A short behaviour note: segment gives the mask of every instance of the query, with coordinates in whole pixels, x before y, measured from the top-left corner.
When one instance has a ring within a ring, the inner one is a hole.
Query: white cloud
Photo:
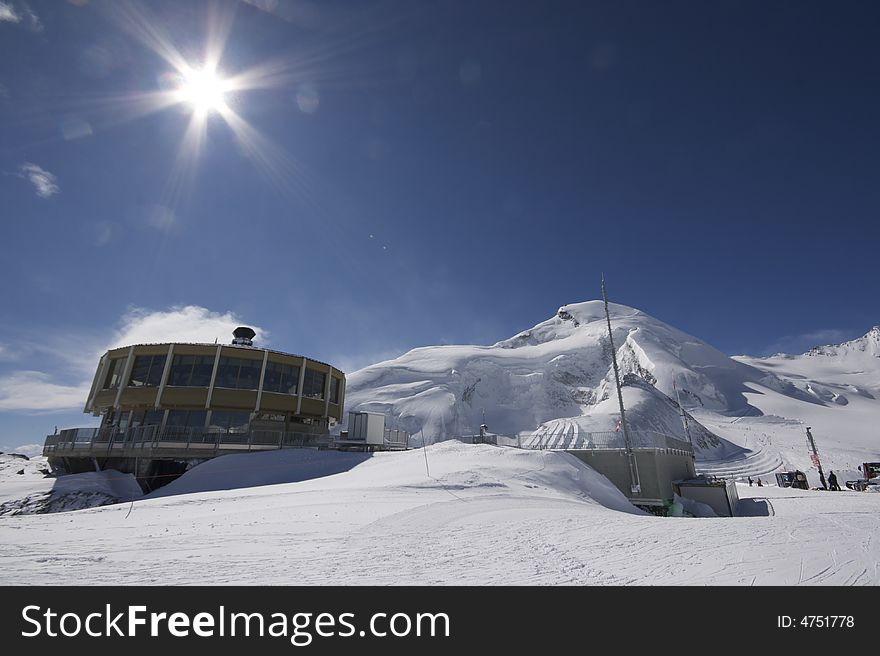
[[[36,412],[82,408],[85,404],[100,355],[108,349],[136,344],[167,342],[230,343],[233,329],[242,325],[250,325],[256,332],[255,342],[265,345],[268,332],[262,328],[248,324],[231,312],[218,313],[199,306],[177,306],[161,311],[153,311],[141,308],[132,308],[120,319],[120,327],[109,336],[100,341],[68,336],[43,340],[42,344],[29,343],[21,347],[32,356],[37,352],[48,353],[57,364],[56,370],[68,370],[73,383],[67,384],[57,382],[57,377],[41,371],[25,370],[14,371],[0,377],[0,410],[27,412]]]
[[[368,353],[356,355],[337,355],[329,359],[333,366],[346,373],[349,374],[373,364],[396,358],[407,352],[408,349],[400,348],[394,348],[390,349],[384,349]]]
[[[0,378],[0,410],[16,410],[47,411],[83,407],[90,388],[90,381],[71,386],[53,383],[49,374],[37,371],[17,371]]]
[[[257,334],[255,341],[264,342],[269,334],[263,329],[245,323],[233,313],[229,312],[222,313],[214,312],[199,306],[176,306],[164,311],[152,311],[141,308],[133,308],[121,319],[121,327],[107,348],[113,348],[126,345],[163,342],[185,342],[212,343],[216,340],[220,343],[229,343],[232,338],[232,332],[237,326],[250,325]]]
[[[822,329],[797,335],[790,335],[781,337],[765,349],[764,353],[769,355],[779,353],[798,354],[803,353],[814,347],[840,343],[860,336],[851,330],[837,329]]]
[[[39,17],[33,10],[27,2],[20,0],[17,5],[7,0],[0,0],[0,22],[8,22],[20,24],[24,21],[27,26],[34,32],[42,31],[43,27],[42,23]]]
[[[41,455],[42,454],[43,444],[25,444],[23,445],[14,446],[4,445],[0,445],[0,450],[4,453],[13,453],[22,454],[28,456],[29,458]]]
[[[20,176],[30,181],[33,185],[38,196],[42,198],[47,198],[60,192],[60,188],[57,183],[57,179],[55,175],[36,164],[28,162],[21,165],[20,169]]]
[[[23,356],[22,351],[11,347],[7,344],[0,343],[0,361],[15,361],[20,360]]]
[[[0,22],[6,22],[19,23],[22,18],[19,14],[17,14],[13,6],[9,3],[0,1]]]
[[[37,14],[33,11],[28,3],[22,1],[20,4],[28,19],[29,26],[32,31],[38,32],[43,30],[43,26]]]
[[[62,120],[60,127],[63,138],[69,141],[78,139],[93,135],[93,130],[90,124],[85,120],[79,117],[72,116]]]

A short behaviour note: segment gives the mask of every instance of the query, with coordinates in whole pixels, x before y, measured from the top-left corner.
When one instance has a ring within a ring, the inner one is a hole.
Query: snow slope
[[[0,517],[0,584],[169,584],[560,584],[880,584],[880,495],[849,492],[833,493],[741,487],[756,517],[697,519],[658,518],[636,512],[608,481],[566,453],[509,449],[449,441],[416,451],[377,454],[335,475],[303,480],[306,470],[323,472],[327,462],[298,467],[297,458],[314,457],[303,450],[244,455],[251,483],[257,470],[276,476],[267,466],[288,458],[297,482],[161,497],[69,513]],[[219,486],[237,482],[222,466],[226,456],[213,461]],[[189,476],[199,489],[209,477],[195,480],[196,467],[178,480],[183,493]],[[321,459],[331,459],[344,454],[324,452]]]
[[[510,433],[534,429],[540,424],[553,419],[579,416],[611,396],[613,389],[610,354],[602,302],[594,301],[561,307],[555,316],[514,337],[491,346],[440,346],[415,349],[396,359],[367,367],[348,376],[347,408],[381,411],[394,417],[398,426],[413,433],[423,430],[428,438],[437,440],[478,430],[485,410],[486,421],[495,432]],[[614,332],[622,373],[633,373],[655,385],[663,394],[672,394],[672,375],[692,403],[733,414],[746,407],[744,382],[766,375],[749,366],[732,360],[710,346],[633,308],[611,303]],[[600,430],[613,430],[617,419],[608,415]]]
[[[790,434],[790,441],[803,445],[806,426],[810,426],[826,468],[846,469],[852,477],[856,477],[856,467],[860,462],[880,460],[880,326],[876,326],[860,338],[841,344],[817,347],[801,355],[780,355],[764,358],[737,356],[736,360],[766,372],[796,389],[810,401],[793,404],[790,397],[774,389],[754,385],[746,395],[750,404],[766,415],[789,419],[786,428],[778,428],[774,433],[780,443]]]
[[[521,440],[524,447],[561,449],[566,448],[582,448],[599,444],[610,438],[620,437],[621,433],[607,430],[609,422],[619,417],[619,406],[616,394],[597,403],[581,416],[551,420],[542,424],[534,431]],[[632,374],[627,374],[622,389],[628,424],[636,444],[643,438],[658,434],[684,438],[681,415],[678,406],[668,397],[644,380]],[[707,456],[715,459],[736,456],[742,452],[741,448],[715,435],[689,415],[689,434],[698,457]]]
[[[225,456],[199,465],[168,486],[142,499],[132,477],[111,471],[51,479],[42,477],[43,461],[0,456],[0,584],[54,583],[429,584],[880,584],[880,494],[740,487],[744,517],[704,519],[655,518],[639,512],[602,476],[562,451],[510,449],[448,441],[410,452],[369,454],[291,450]],[[778,468],[800,468],[818,485],[805,442],[805,427],[811,426],[827,472],[834,468],[841,482],[858,476],[857,463],[880,460],[880,327],[849,343],[816,348],[800,356],[728,358],[712,347],[634,309],[615,305],[612,310],[629,422],[635,434],[661,433],[684,437],[671,380],[681,389],[702,471],[731,478],[762,477],[766,482]],[[590,302],[562,307],[556,316],[515,337],[490,346],[449,346],[418,349],[350,375],[347,408],[386,411],[397,425],[435,441],[476,431],[484,416],[491,429],[554,448],[580,446],[613,430],[619,418],[600,303]],[[136,501],[73,512],[43,513],[123,500]]]
[[[853,477],[858,462],[880,459],[880,357],[880,327],[855,342],[816,349],[805,355],[768,358],[729,357],[706,343],[631,307],[610,303],[614,339],[621,371],[628,383],[623,394],[633,430],[661,432],[684,440],[673,380],[679,389],[682,404],[689,413],[698,458],[708,470],[740,476],[767,474],[788,465],[806,470],[810,467],[804,428],[810,426],[829,467],[842,469],[845,478]],[[421,434],[428,442],[476,432],[484,417],[493,433],[528,435],[526,445],[551,439],[559,447],[585,440],[585,432],[614,431],[619,419],[603,303],[593,301],[562,306],[555,316],[511,338],[489,346],[436,346],[415,349],[395,359],[369,366],[348,376],[347,409],[386,412],[394,426]]]

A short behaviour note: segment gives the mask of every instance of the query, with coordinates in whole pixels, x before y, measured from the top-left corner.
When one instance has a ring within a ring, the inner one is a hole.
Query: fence
[[[501,446],[507,446],[517,448],[523,448],[520,437],[512,437],[491,433],[480,434],[456,436],[453,439],[470,444],[481,444],[479,443]]]
[[[623,433],[618,431],[606,431],[602,432],[580,432],[568,434],[542,434],[534,433],[521,439],[522,448],[543,450],[554,449],[558,450],[591,449],[603,450],[622,449],[626,447]],[[653,431],[630,431],[630,438],[632,449],[671,449],[693,453],[693,446],[687,442],[669,435]]]
[[[44,456],[125,456],[132,452],[148,451],[156,455],[164,451],[187,454],[202,456],[207,452],[264,450],[276,448],[330,447],[331,436],[323,434],[262,430],[255,430],[244,432],[219,432],[200,429],[169,427],[162,429],[158,426],[139,426],[123,430],[112,427],[66,429],[55,435],[47,436],[43,450]]]
[[[410,434],[406,431],[394,429],[385,429],[384,434],[384,441],[385,445],[396,448],[407,448],[409,443]]]

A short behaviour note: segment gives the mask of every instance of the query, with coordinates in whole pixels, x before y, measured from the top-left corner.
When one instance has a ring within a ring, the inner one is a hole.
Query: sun
[[[206,114],[210,112],[223,112],[227,107],[225,95],[230,89],[230,83],[218,75],[215,69],[208,67],[199,69],[189,68],[181,72],[179,86],[177,90],[178,101],[187,103],[192,106],[197,114]]]

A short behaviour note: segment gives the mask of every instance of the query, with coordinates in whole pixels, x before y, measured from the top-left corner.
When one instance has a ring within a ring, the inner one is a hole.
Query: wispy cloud
[[[16,3],[6,0],[0,0],[0,22],[8,22],[16,24],[24,24],[35,32],[43,31],[43,26],[39,17],[33,10],[28,3],[22,0]]]
[[[149,204],[132,208],[128,213],[128,218],[131,223],[138,227],[147,227],[159,230],[170,230],[176,223],[176,216],[173,210],[161,204]]]
[[[832,328],[813,331],[800,334],[783,336],[768,346],[761,355],[770,355],[779,353],[796,354],[804,353],[813,347],[839,343],[857,338],[859,335],[850,330]]]
[[[0,376],[0,410],[26,412],[42,412],[81,408],[85,403],[100,354],[111,348],[133,344],[167,342],[189,342],[212,343],[216,340],[222,343],[230,341],[232,330],[245,323],[255,329],[258,343],[267,345],[268,331],[246,323],[232,312],[215,312],[201,306],[177,306],[165,310],[155,311],[142,308],[132,308],[120,319],[119,327],[98,340],[68,335],[17,344],[17,350],[31,361],[39,354],[46,355],[53,364],[54,374],[32,370],[16,370]]]
[[[39,444],[25,444],[17,446],[0,445],[0,450],[4,453],[14,453],[26,455],[30,458],[36,456],[38,456],[42,454],[43,445]]]
[[[148,208],[146,215],[147,224],[152,227],[161,230],[166,230],[175,224],[175,213],[170,209],[161,205],[153,205]]]
[[[84,405],[90,386],[90,381],[72,385],[66,385],[53,383],[50,375],[40,371],[17,371],[0,378],[0,410],[15,410],[48,411],[80,407]]]
[[[92,227],[94,231],[94,243],[96,247],[101,247],[107,245],[112,241],[119,231],[120,226],[116,223],[111,221],[101,221],[94,224]]]
[[[26,162],[20,166],[19,174],[22,178],[26,179],[33,185],[38,196],[42,198],[48,198],[60,192],[60,188],[57,182],[56,176],[38,165],[30,162]]]
[[[13,348],[9,344],[0,343],[0,361],[16,361],[21,359],[22,355],[20,350]]]
[[[328,359],[335,367],[349,375],[358,370],[373,364],[396,358],[409,350],[404,348],[391,348],[358,355],[346,355],[342,354],[334,356]]]
[[[128,311],[121,321],[121,326],[106,348],[113,348],[125,345],[174,341],[181,342],[211,343],[216,340],[222,342],[230,341],[232,332],[236,327],[243,325],[243,321],[232,312],[219,313],[200,306],[176,306],[164,311],[154,311],[141,308],[134,308]],[[257,333],[255,341],[265,344],[268,336],[267,330],[246,323]]]
[[[0,1],[0,22],[5,22],[18,23],[23,19],[15,10],[11,3]]]

